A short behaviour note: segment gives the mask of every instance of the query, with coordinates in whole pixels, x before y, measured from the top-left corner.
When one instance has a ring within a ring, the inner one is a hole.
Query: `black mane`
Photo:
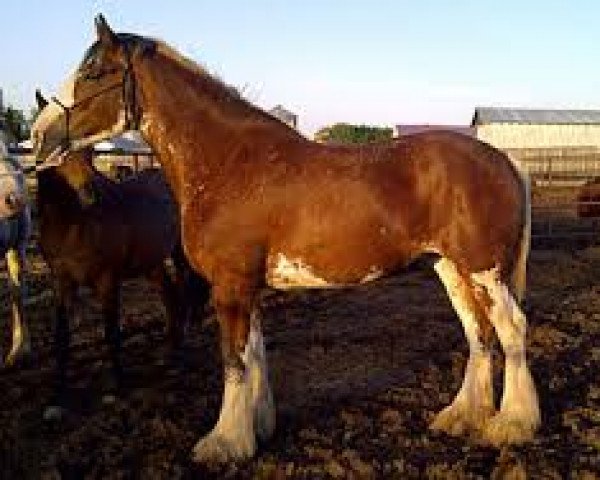
[[[119,43],[125,49],[130,52],[138,51],[145,55],[151,55],[156,51],[157,45],[157,41],[154,39],[130,33],[117,33],[116,36]],[[87,63],[96,56],[101,47],[101,44],[97,39],[86,51],[80,65],[80,67]]]

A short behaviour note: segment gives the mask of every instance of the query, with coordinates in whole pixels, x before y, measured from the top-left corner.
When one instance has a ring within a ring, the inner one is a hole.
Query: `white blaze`
[[[66,107],[71,107],[75,102],[75,88],[76,72],[73,72],[61,85],[55,97]],[[50,102],[51,104],[56,102]]]
[[[38,132],[44,132],[59,119],[64,112],[63,108],[58,105],[55,101],[50,101],[37,117],[32,127],[32,140],[41,140],[38,135],[35,134]],[[75,73],[72,73],[61,86],[56,96],[60,103],[66,107],[70,107],[74,104],[75,90]],[[33,147],[36,151],[36,146],[34,143]]]

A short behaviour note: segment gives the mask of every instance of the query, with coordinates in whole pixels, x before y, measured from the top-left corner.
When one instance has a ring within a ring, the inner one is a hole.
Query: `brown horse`
[[[120,307],[119,287],[122,280],[144,275],[158,285],[167,311],[167,325],[168,335],[173,347],[177,347],[182,340],[182,329],[194,306],[184,298],[194,293],[198,302],[208,301],[208,285],[191,275],[180,244],[178,215],[168,185],[159,169],[145,170],[121,182],[112,181],[97,171],[92,163],[91,148],[69,154],[69,161],[50,168],[38,169],[38,207],[41,251],[51,270],[58,302],[55,335],[58,401],[64,400],[65,379],[68,360],[69,320],[79,313],[77,293],[80,286],[89,286],[101,303],[105,326],[105,336],[110,348],[115,378],[119,384],[121,378],[119,313]],[[38,93],[38,102],[41,108],[46,104]],[[168,266],[170,260],[175,268]]]
[[[33,128],[34,147],[39,157],[58,162],[65,148],[76,149],[128,128],[138,128],[157,153],[179,205],[185,251],[191,262],[213,285],[212,298],[220,322],[225,385],[220,416],[214,429],[195,446],[194,455],[197,461],[222,461],[249,457],[255,452],[257,435],[265,440],[274,429],[274,407],[269,386],[264,347],[256,308],[258,291],[267,284],[282,289],[298,287],[333,287],[365,282],[398,269],[423,254],[432,252],[439,256],[435,268],[464,327],[470,347],[464,382],[455,400],[436,417],[432,427],[454,434],[472,432],[493,444],[516,443],[531,439],[540,422],[538,400],[525,355],[526,318],[517,303],[524,290],[526,259],[529,251],[530,205],[527,179],[506,155],[488,145],[462,135],[440,132],[410,136],[388,146],[349,148],[315,144],[237,95],[232,89],[160,41],[130,34],[115,34],[100,15],[96,22],[98,38],[53,104],[42,113]],[[494,406],[490,344],[495,330],[505,353],[504,393],[498,413]]]

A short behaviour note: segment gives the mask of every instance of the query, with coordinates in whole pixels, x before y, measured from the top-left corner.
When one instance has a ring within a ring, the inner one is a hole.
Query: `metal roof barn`
[[[475,111],[471,124],[476,131],[476,137],[501,149],[544,148],[600,148],[600,110],[553,110],[510,108],[478,107]]]

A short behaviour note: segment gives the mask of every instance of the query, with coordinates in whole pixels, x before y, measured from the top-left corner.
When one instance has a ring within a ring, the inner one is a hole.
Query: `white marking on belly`
[[[274,268],[269,272],[267,280],[270,286],[280,289],[286,289],[302,287],[318,288],[331,287],[334,286],[323,279],[318,277],[312,272],[311,268],[300,259],[290,260],[280,252],[277,257],[277,262]]]

